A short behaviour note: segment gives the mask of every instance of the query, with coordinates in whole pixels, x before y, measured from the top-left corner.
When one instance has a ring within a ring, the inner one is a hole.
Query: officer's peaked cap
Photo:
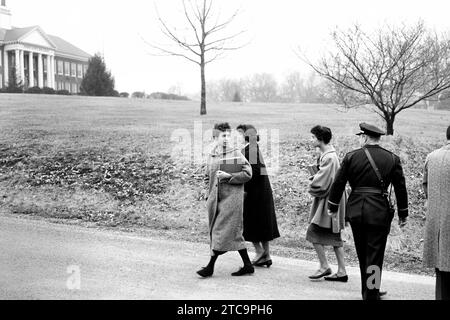
[[[356,135],[360,135],[364,134],[370,136],[379,137],[386,134],[384,131],[373,125],[365,123],[361,123],[359,126],[361,131]]]

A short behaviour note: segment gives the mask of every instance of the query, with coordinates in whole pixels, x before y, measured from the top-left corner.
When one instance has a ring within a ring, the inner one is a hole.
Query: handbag
[[[383,196],[385,199],[387,203],[389,213],[392,217],[395,213],[395,208],[391,201],[392,185],[392,183],[390,187],[390,191],[388,192],[384,181],[379,170],[374,161],[370,153],[367,148],[363,148],[364,151],[368,159],[370,164],[374,170],[378,179],[380,182],[383,194]]]

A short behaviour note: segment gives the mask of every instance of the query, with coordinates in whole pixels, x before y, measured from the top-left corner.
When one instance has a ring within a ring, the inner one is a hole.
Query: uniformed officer
[[[386,244],[394,214],[390,207],[389,195],[387,189],[392,184],[395,191],[400,227],[405,226],[408,215],[408,198],[403,171],[399,157],[379,146],[381,136],[386,134],[381,130],[371,124],[361,123],[360,127],[361,131],[359,135],[362,148],[350,152],[344,158],[340,169],[331,188],[328,206],[330,214],[337,212],[338,206],[347,182],[351,185],[352,191],[347,204],[346,219],[351,225],[356,250],[360,266],[361,276],[362,296],[364,300],[376,300],[380,299],[381,274]],[[369,151],[369,157],[365,152]]]

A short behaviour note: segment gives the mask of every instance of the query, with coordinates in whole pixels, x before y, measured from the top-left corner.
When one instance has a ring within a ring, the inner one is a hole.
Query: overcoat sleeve
[[[398,156],[395,156],[395,162],[393,170],[392,183],[393,184],[397,201],[398,215],[401,218],[406,218],[408,215],[408,196],[407,192],[405,179],[400,159]]]
[[[334,177],[332,176],[333,166],[333,162],[331,157],[325,156],[320,162],[319,167],[319,171],[315,174],[311,183],[310,184],[308,192],[314,197],[321,198],[327,197],[329,193],[332,182]]]
[[[241,159],[243,162],[242,168],[241,172],[233,173],[232,172],[231,177],[228,181],[229,184],[235,184],[239,185],[240,184],[244,184],[250,180],[251,180],[252,176],[252,168],[250,164],[245,157],[241,154]]]
[[[209,196],[211,192],[212,186],[212,180],[211,182],[212,177],[210,177],[211,171],[211,160],[208,156],[208,158],[206,161],[205,171],[203,172],[204,176],[203,175],[205,183],[208,187],[207,195],[204,200],[208,200]]]
[[[336,175],[334,182],[331,187],[330,194],[328,202],[328,209],[333,213],[338,211],[340,202],[348,180],[348,174],[349,158],[347,153],[342,162],[341,166]]]

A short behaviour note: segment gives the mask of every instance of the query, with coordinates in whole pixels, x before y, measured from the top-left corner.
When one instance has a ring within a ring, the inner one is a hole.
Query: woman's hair
[[[332,135],[331,129],[327,127],[318,125],[311,129],[311,133],[320,141],[321,141],[326,144],[327,144],[331,141]]]
[[[228,122],[224,122],[226,123],[219,123],[214,125],[213,136],[214,137],[218,137],[220,133],[221,132],[225,132],[231,130],[231,127]]]
[[[447,129],[447,140],[450,140],[450,125]]]
[[[256,137],[256,141],[259,142],[260,140],[260,138],[255,127],[253,125],[247,124],[241,124],[235,129],[243,131],[245,140],[247,142],[249,142],[251,137]]]

